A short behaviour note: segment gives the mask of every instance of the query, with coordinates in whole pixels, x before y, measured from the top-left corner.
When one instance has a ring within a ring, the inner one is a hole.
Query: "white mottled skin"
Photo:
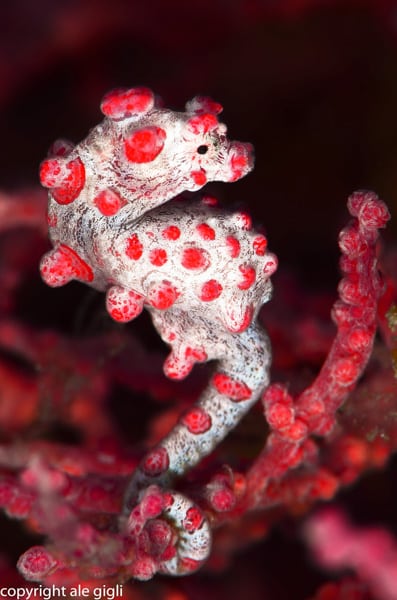
[[[49,209],[50,235],[54,248],[42,259],[42,275],[49,285],[62,285],[72,278],[85,279],[68,272],[58,276],[62,265],[61,245],[72,249],[92,271],[93,278],[85,283],[108,293],[108,310],[111,294],[122,307],[126,292],[132,291],[142,300],[137,315],[143,306],[150,311],[155,328],[172,349],[165,363],[165,374],[180,379],[186,376],[197,361],[216,360],[215,373],[250,390],[243,398],[234,396],[212,380],[197,404],[210,419],[210,426],[203,432],[190,431],[183,419],[158,446],[169,460],[159,473],[145,469],[145,457],[133,476],[128,487],[122,524],[146,488],[154,484],[166,490],[176,476],[181,476],[212,451],[257,400],[267,384],[271,354],[268,338],[256,320],[259,309],[271,296],[270,276],[276,268],[276,259],[264,249],[257,251],[254,241],[260,238],[241,214],[231,214],[204,202],[171,200],[185,190],[196,190],[203,186],[192,180],[191,171],[205,173],[205,180],[234,181],[252,169],[251,146],[227,140],[225,125],[219,124],[209,132],[192,132],[187,125],[190,118],[203,113],[203,102],[197,99],[187,104],[187,111],[183,113],[152,107],[140,114],[117,120],[107,118],[74,148],[69,147],[55,158],[62,165],[79,157],[85,168],[84,187],[73,201],[62,206],[49,191]],[[182,575],[188,569],[182,565],[181,556],[201,563],[210,551],[210,531],[206,518],[195,536],[184,533],[182,524],[188,509],[195,504],[174,492],[175,503],[162,514],[180,533],[178,557],[158,565],[159,571]],[[138,164],[127,160],[122,142],[133,130],[148,126],[160,127],[167,133],[164,147],[154,160]],[[124,202],[115,215],[102,215],[93,201],[103,189],[114,190]],[[166,281],[172,285],[177,294],[169,307],[160,308],[151,302],[150,290]],[[203,299],[202,290],[208,281],[215,281],[222,287],[218,296]],[[193,248],[204,259],[197,265],[184,265],[185,251]],[[137,258],[129,252],[131,236],[138,239],[143,248]],[[177,227],[180,233],[176,239],[166,239],[163,232],[168,226]],[[153,250],[165,251],[166,261],[153,265]],[[237,240],[239,248],[232,250],[228,240]],[[196,151],[204,143],[208,147],[204,155]],[[209,236],[196,227],[204,225],[209,227]],[[237,171],[233,160],[239,156],[242,161]],[[254,276],[247,280],[242,273],[248,270]]]

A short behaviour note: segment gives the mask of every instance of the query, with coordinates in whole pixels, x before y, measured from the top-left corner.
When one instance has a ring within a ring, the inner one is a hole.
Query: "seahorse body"
[[[180,476],[211,451],[237,423],[257,399],[268,382],[270,348],[267,336],[256,321],[258,311],[271,295],[270,277],[276,268],[276,258],[267,252],[266,237],[252,230],[249,217],[243,213],[227,214],[205,198],[201,202],[170,200],[183,191],[199,189],[209,180],[234,181],[252,169],[251,146],[227,140],[225,126],[217,122],[218,105],[205,98],[191,100],[184,114],[156,107],[152,93],[142,87],[131,90],[114,92],[105,97],[101,107],[107,118],[76,148],[64,142],[55,143],[52,150],[53,155],[41,165],[41,181],[50,191],[48,218],[53,249],[42,258],[41,273],[48,285],[59,286],[75,278],[105,292],[107,311],[116,321],[125,322],[135,318],[145,308],[150,311],[154,325],[171,350],[163,368],[169,377],[180,379],[186,376],[196,362],[217,360],[216,369],[209,385],[195,406],[182,416],[179,423],[161,443],[147,454],[132,477],[126,496],[125,515],[139,502],[146,489],[153,485],[166,489],[175,476]],[[162,562],[158,570],[179,574],[195,569],[209,552],[208,525],[202,517],[194,535],[191,529],[179,545],[178,556]],[[179,494],[174,493],[174,506],[163,509],[181,532],[189,511],[199,509]]]

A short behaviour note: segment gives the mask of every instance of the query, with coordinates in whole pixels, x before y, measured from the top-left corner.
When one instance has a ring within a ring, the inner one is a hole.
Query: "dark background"
[[[63,136],[77,142],[100,120],[99,102],[104,93],[113,87],[147,85],[164,98],[166,106],[182,110],[185,102],[197,93],[211,96],[225,107],[222,118],[228,126],[231,138],[254,143],[256,152],[256,169],[246,178],[233,184],[211,184],[208,188],[230,206],[242,203],[267,230],[270,247],[280,258],[280,272],[292,270],[308,289],[334,291],[337,280],[337,234],[347,220],[346,199],[357,188],[374,189],[388,204],[393,215],[397,213],[397,3],[391,0],[200,0],[86,0],[14,0],[0,5],[0,137],[1,151],[0,188],[8,192],[38,185],[37,168],[53,140]],[[213,597],[241,598],[247,593],[245,582],[250,581],[249,598],[305,598],[323,575],[310,573],[300,545],[292,537],[286,554],[284,534],[274,533],[271,540],[239,557],[223,581],[196,576],[173,587],[175,600],[202,598],[211,588]],[[348,504],[357,507],[356,517],[371,521],[371,514],[394,520],[386,498],[396,497],[391,468],[384,476],[372,475],[349,493]],[[385,235],[390,246],[397,230],[396,218]],[[148,596],[160,597],[156,583],[146,586]],[[31,305],[29,321],[36,310]]]

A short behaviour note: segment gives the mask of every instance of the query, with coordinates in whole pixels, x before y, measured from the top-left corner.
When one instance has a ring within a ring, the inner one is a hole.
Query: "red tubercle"
[[[240,401],[245,400],[250,398],[252,394],[252,390],[243,382],[234,379],[227,375],[223,373],[216,373],[212,379],[212,383],[218,392],[229,397],[231,399],[235,401]]]
[[[149,304],[158,309],[163,310],[171,307],[175,302],[179,296],[179,293],[176,287],[170,282],[166,280],[156,283],[152,284],[149,289],[147,295],[147,300]]]
[[[250,288],[255,282],[256,278],[256,271],[252,266],[244,264],[239,266],[239,270],[241,274],[241,278],[237,286],[241,290],[246,290]]]
[[[232,258],[236,258],[239,256],[241,248],[239,240],[236,237],[232,236],[227,236],[226,238],[226,242],[229,254]]]
[[[254,239],[252,244],[255,252],[258,256],[264,256],[266,252],[267,246],[267,241],[266,237],[262,235],[257,235]]]
[[[93,203],[103,215],[108,217],[116,215],[122,207],[126,205],[127,201],[123,198],[115,191],[109,188],[103,190],[94,198]]]
[[[127,239],[125,253],[127,257],[133,260],[139,260],[143,253],[143,245],[140,240],[137,234],[133,234]]]
[[[106,307],[109,314],[115,321],[123,323],[131,321],[135,318],[142,312],[144,305],[144,297],[136,292],[131,290],[126,289],[119,286],[112,286],[108,291],[106,297]]]
[[[203,270],[207,269],[210,265],[210,258],[208,253],[203,249],[198,247],[192,246],[193,247],[186,248],[182,251],[181,260],[181,265],[185,268],[189,270]]]
[[[204,517],[202,511],[197,507],[193,506],[186,511],[186,515],[182,522],[183,528],[189,533],[193,533],[201,528],[204,522]]]
[[[250,325],[252,321],[254,311],[253,306],[250,304],[245,307],[244,312],[231,308],[227,311],[224,319],[225,323],[225,327],[232,333],[240,333],[246,330]]]
[[[223,288],[221,284],[215,279],[211,279],[203,284],[199,293],[199,298],[204,302],[210,302],[217,299],[221,295]]]
[[[184,414],[181,420],[182,424],[185,425],[189,432],[195,435],[202,434],[206,432],[211,428],[212,424],[211,416],[203,409],[197,406],[190,409]]]
[[[222,105],[208,97],[204,96],[195,96],[191,101],[187,102],[186,106],[187,112],[193,112],[198,115],[206,113],[216,115],[221,113],[223,109]]]
[[[214,240],[216,236],[215,231],[211,226],[206,223],[200,223],[200,224],[196,226],[196,230],[200,237],[204,240],[209,241]]]
[[[166,138],[166,133],[162,128],[155,126],[148,126],[148,127],[132,131],[126,138],[124,141],[124,148],[126,157],[130,162],[139,164],[151,162],[162,152]]]
[[[113,90],[105,95],[100,106],[102,112],[105,116],[114,120],[118,120],[142,114],[150,110],[154,104],[154,95],[150,89],[143,87],[136,87],[138,88],[124,89],[121,88]]]
[[[155,248],[150,251],[149,256],[149,261],[155,266],[162,266],[167,262],[168,258],[166,250],[162,248]]]
[[[149,452],[143,460],[140,467],[143,472],[147,475],[151,477],[155,477],[161,475],[168,469],[169,465],[169,456],[167,450],[162,446],[156,448]]]
[[[252,220],[249,214],[244,212],[239,212],[241,213],[236,213],[233,215],[233,219],[237,227],[238,227],[243,230],[247,230],[247,231],[252,229]]]
[[[58,204],[64,205],[69,204],[77,198],[85,185],[85,170],[83,162],[79,157],[68,162],[61,158],[50,158],[43,161],[40,166],[40,181],[43,186],[51,190],[52,195]]]
[[[94,275],[90,266],[72,249],[65,245],[61,245],[44,256],[41,262],[40,269],[42,277],[47,284],[52,287],[56,287],[61,286],[74,279],[90,283],[94,279]]]
[[[214,114],[208,113],[204,113],[190,118],[186,123],[187,129],[196,135],[203,135],[215,129],[218,125],[218,120]]]
[[[56,214],[54,213],[50,213],[48,212],[46,216],[47,224],[50,227],[56,227],[58,222],[58,219]]]
[[[190,175],[195,184],[201,187],[205,185],[207,181],[207,178],[206,173],[204,169],[200,169],[202,170],[191,171]]]
[[[162,231],[162,237],[165,239],[174,241],[180,238],[181,232],[179,228],[175,225],[171,225],[167,227],[165,227]]]

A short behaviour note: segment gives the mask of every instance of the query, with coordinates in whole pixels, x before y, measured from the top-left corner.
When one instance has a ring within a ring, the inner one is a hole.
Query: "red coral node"
[[[135,163],[145,163],[153,161],[160,153],[162,151],[166,137],[166,133],[162,128],[155,126],[148,126],[148,127],[133,131],[124,141],[124,147],[126,156],[129,161]]]
[[[105,189],[98,194],[93,200],[94,204],[98,209],[104,216],[113,216],[117,214],[121,208],[127,204],[127,201],[121,197],[118,193],[111,189]]]
[[[211,279],[203,284],[200,291],[199,296],[201,300],[205,302],[209,302],[214,300],[218,298],[221,294],[223,290],[222,286],[217,280]]]
[[[374,199],[367,199],[363,204],[360,210],[359,215],[359,220],[362,225],[368,229],[374,230],[385,226],[385,225],[390,218],[390,214],[387,208],[384,203],[378,200]]]
[[[203,409],[199,407],[193,407],[192,409],[188,410],[182,418],[181,422],[186,426],[190,433],[195,434],[201,434],[207,432],[211,427],[212,423],[211,416]]]
[[[154,96],[150,89],[142,87],[127,89],[117,89],[113,90],[104,96],[100,107],[103,114],[108,117],[114,120],[122,119],[141,114],[146,112],[152,108],[154,104]]]
[[[236,500],[235,495],[231,489],[227,487],[221,487],[216,489],[215,489],[209,493],[209,501],[213,509],[218,512],[226,512],[230,510],[234,507]]]
[[[217,373],[213,376],[212,383],[219,393],[227,396],[231,399],[235,401],[240,401],[248,399],[251,397],[252,391],[244,382],[238,381],[225,374],[221,373]]]
[[[271,428],[278,430],[283,429],[292,424],[294,420],[294,409],[283,402],[276,402],[267,408],[266,413],[266,418]]]
[[[332,367],[332,372],[333,376],[338,383],[343,386],[350,385],[355,381],[359,374],[360,370],[357,364],[351,360],[347,358],[343,359],[339,359]]]
[[[17,564],[19,570],[23,577],[29,581],[39,581],[49,573],[58,563],[44,547],[40,546],[33,546],[20,557]]]
[[[141,467],[142,471],[147,475],[151,477],[155,477],[163,473],[168,469],[169,465],[169,458],[167,450],[163,447],[158,447],[149,452],[143,460]]]

